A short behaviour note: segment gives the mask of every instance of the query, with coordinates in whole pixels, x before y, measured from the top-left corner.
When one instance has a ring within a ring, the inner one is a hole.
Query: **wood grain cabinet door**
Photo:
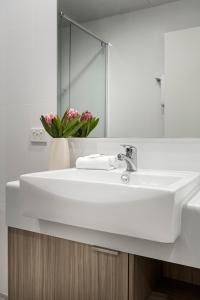
[[[53,237],[15,229],[9,228],[9,300],[128,300],[128,254],[111,250],[104,249]]]
[[[55,299],[64,300],[64,299],[73,300],[128,300],[128,254],[94,247],[69,241],[58,239],[56,242],[56,261],[55,266],[56,270]]]
[[[55,274],[54,270],[55,252],[55,239],[46,235],[38,234],[13,228],[9,228],[8,235],[8,261],[9,269],[8,288],[9,300],[54,300],[54,286]]]

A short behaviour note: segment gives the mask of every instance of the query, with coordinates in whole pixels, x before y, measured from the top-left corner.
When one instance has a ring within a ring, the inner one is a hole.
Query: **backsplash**
[[[121,144],[130,144],[136,146],[138,150],[138,167],[141,169],[166,169],[175,170],[196,171],[200,171],[200,139],[154,139],[114,138],[89,138],[85,139],[73,138],[69,140],[71,156],[71,166],[73,167],[75,163],[77,157],[95,153],[108,154],[117,154],[123,151]]]

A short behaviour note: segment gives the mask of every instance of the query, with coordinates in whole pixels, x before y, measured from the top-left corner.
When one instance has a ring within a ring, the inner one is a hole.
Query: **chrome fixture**
[[[121,176],[121,180],[124,184],[128,184],[130,180],[130,172],[125,172],[127,171],[123,172]]]
[[[131,145],[126,145],[120,145],[125,148],[126,154],[121,154],[121,153],[117,155],[118,160],[123,161],[125,161],[127,165],[126,171],[129,172],[136,172],[137,170],[137,148]]]
[[[67,21],[68,22],[76,26],[82,30],[102,43],[102,45],[108,46],[112,46],[112,44],[104,40],[98,36],[94,33],[89,30],[77,22],[72,19],[66,15],[61,11],[60,13],[60,17]]]

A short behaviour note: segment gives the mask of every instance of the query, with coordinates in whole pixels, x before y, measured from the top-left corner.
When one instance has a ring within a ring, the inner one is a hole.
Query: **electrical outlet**
[[[47,142],[46,137],[46,133],[44,129],[42,128],[31,128],[30,141],[33,143],[45,143]]]

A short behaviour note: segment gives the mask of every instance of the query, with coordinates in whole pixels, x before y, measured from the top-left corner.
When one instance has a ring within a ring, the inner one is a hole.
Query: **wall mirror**
[[[134,137],[145,138],[190,137],[200,137],[200,1],[196,0],[189,1],[169,0],[106,0],[59,0],[58,6],[58,109],[62,114],[67,107],[72,107],[81,111],[90,110],[95,115],[100,117],[100,124],[91,136],[96,137]]]

